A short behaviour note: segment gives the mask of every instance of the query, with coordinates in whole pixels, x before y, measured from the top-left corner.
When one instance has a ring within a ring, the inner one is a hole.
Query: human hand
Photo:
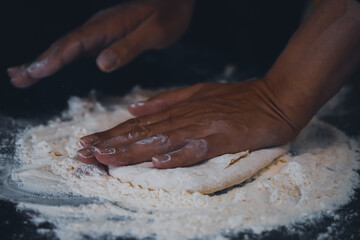
[[[229,83],[202,83],[189,87],[160,94],[145,102],[135,103],[129,107],[130,112],[139,117],[124,122],[109,130],[83,137],[80,142],[84,148],[78,151],[79,159],[85,163],[101,163],[107,165],[120,166],[134,164],[151,160],[157,168],[169,168],[189,166],[210,158],[227,153],[234,153],[246,150],[252,150],[284,144],[293,138],[301,129],[293,119],[289,119],[264,79],[258,79],[249,82]]]
[[[175,0],[171,1],[163,0],[133,0],[100,12],[95,15],[91,18],[82,26],[57,41],[34,62],[20,66],[9,68],[8,73],[14,86],[19,87],[27,87],[35,83],[41,79],[53,74],[72,61],[85,54],[98,54],[97,59],[97,64],[100,69],[105,72],[109,72],[123,66],[143,52],[150,49],[161,49],[166,47],[173,43],[183,34],[187,27],[191,17],[193,0]]]

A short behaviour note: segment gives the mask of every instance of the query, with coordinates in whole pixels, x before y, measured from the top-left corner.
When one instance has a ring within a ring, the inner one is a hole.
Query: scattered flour
[[[355,170],[360,168],[358,157],[358,144],[340,131],[327,124],[315,119],[308,125],[291,145],[289,153],[275,161],[244,184],[209,195],[184,192],[172,192],[142,188],[111,177],[103,167],[94,165],[86,165],[74,159],[79,148],[79,138],[87,134],[107,129],[131,117],[126,108],[128,103],[145,99],[151,92],[136,90],[123,99],[109,99],[99,102],[93,97],[82,99],[74,97],[69,100],[69,109],[63,113],[62,118],[51,121],[46,125],[41,125],[27,130],[20,137],[17,143],[17,155],[21,165],[14,168],[11,174],[12,181],[16,183],[17,188],[33,196],[31,201],[22,201],[17,205],[20,210],[34,209],[36,213],[31,215],[34,224],[49,222],[55,226],[53,230],[60,239],[97,239],[104,236],[108,239],[131,236],[139,238],[150,237],[161,239],[179,239],[200,238],[219,239],[226,238],[228,233],[237,233],[250,230],[257,233],[284,225],[289,225],[321,216],[323,212],[332,211],[349,202],[359,182],[359,177]],[[39,233],[47,233],[45,229],[39,228]],[[70,201],[60,201],[66,199]]]

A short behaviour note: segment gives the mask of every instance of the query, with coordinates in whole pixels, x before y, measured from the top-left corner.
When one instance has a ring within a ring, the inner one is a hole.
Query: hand
[[[330,0],[321,2],[319,6],[308,19],[293,36],[284,50],[264,78],[248,82],[228,84],[216,84],[212,83],[202,84],[162,94],[146,102],[132,105],[128,109],[138,117],[121,124],[109,130],[84,137],[80,140],[84,148],[78,152],[81,161],[89,163],[99,163],[121,166],[151,160],[157,168],[168,168],[186,166],[226,153],[233,153],[245,150],[251,150],[283,144],[294,138],[326,101],[336,93],[360,63],[360,6],[355,0]]]
[[[86,163],[101,163],[107,165],[120,166],[134,164],[151,160],[157,168],[169,168],[189,166],[210,158],[227,153],[234,153],[246,150],[252,150],[284,144],[293,138],[301,129],[292,122],[282,110],[265,79],[258,79],[253,81],[234,83],[202,83],[190,87],[161,94],[147,101],[134,104],[129,107],[130,112],[139,117],[131,119],[109,130],[83,137],[80,142],[84,148],[78,151],[79,159]]]
[[[95,15],[82,26],[67,35],[56,42],[33,63],[15,67],[8,69],[8,74],[11,78],[13,85],[17,87],[27,87],[48,76],[56,72],[75,59],[85,54],[95,54],[100,53],[97,58],[97,64],[100,69],[105,72],[110,72],[126,64],[144,51],[151,49],[161,49],[166,47],[173,43],[183,34],[187,27],[191,17],[193,0],[175,0],[171,1],[163,0],[134,0],[100,12]]]

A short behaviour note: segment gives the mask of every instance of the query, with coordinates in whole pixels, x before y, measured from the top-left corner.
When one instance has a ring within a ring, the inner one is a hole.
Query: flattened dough
[[[109,174],[123,182],[128,182],[135,186],[151,189],[162,189],[168,191],[179,192],[183,191],[194,192],[199,192],[205,194],[212,193],[239,184],[248,179],[260,170],[266,167],[274,160],[287,153],[287,146],[259,150],[250,153],[246,152],[241,152],[234,154],[227,154],[211,159],[199,164],[190,167],[170,169],[156,169],[151,162],[147,162],[135,165],[119,167],[109,167]]]

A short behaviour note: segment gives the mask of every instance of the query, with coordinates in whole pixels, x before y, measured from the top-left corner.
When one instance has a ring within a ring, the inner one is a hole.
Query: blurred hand
[[[129,107],[130,112],[139,117],[128,120],[109,130],[83,137],[80,142],[84,148],[78,151],[79,159],[86,163],[99,163],[116,166],[129,165],[151,160],[157,168],[169,168],[189,166],[210,158],[227,153],[234,153],[246,150],[253,150],[287,143],[300,131],[301,127],[295,126],[295,122],[287,116],[278,103],[276,98],[264,79],[258,79],[253,81],[234,83],[203,83],[181,89],[160,94],[145,102],[135,103]]]
[[[98,54],[97,59],[97,64],[100,69],[105,72],[110,72],[126,64],[144,51],[151,49],[161,49],[166,47],[173,43],[183,34],[187,27],[191,17],[192,12],[193,0],[133,0],[100,12],[95,15],[82,26],[57,41],[34,62],[20,66],[9,68],[8,73],[14,86],[19,87],[27,87],[48,76],[56,72],[75,59],[85,54]]]

